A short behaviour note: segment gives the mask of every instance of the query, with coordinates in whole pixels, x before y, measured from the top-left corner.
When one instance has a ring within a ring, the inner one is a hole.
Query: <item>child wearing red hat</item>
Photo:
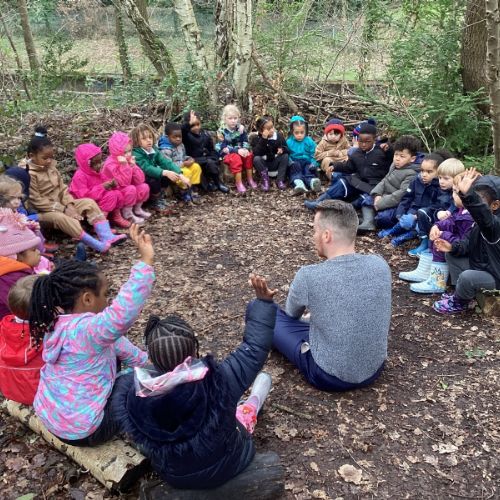
[[[315,159],[320,163],[320,167],[330,181],[332,174],[331,164],[337,162],[343,162],[348,160],[347,154],[349,147],[349,143],[345,135],[345,128],[341,120],[335,119],[327,121],[324,131],[324,135],[316,148]]]

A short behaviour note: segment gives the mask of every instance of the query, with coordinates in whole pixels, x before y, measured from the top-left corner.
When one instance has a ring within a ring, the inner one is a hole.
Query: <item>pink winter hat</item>
[[[115,156],[119,156],[124,155],[126,147],[132,142],[128,134],[121,132],[114,132],[109,140],[109,151],[111,155]]]
[[[39,246],[42,240],[32,232],[25,224],[21,215],[8,209],[0,209],[0,255],[6,257],[16,259],[17,254],[29,249]]]
[[[76,148],[74,153],[75,157],[78,167],[83,168],[90,166],[90,160],[96,156],[102,153],[102,149],[99,147],[91,143],[85,143],[80,145]]]

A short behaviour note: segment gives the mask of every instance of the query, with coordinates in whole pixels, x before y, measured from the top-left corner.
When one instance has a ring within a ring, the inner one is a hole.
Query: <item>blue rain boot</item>
[[[386,229],[379,231],[377,235],[379,238],[383,238],[391,236],[396,236],[403,233],[404,229],[397,222],[392,228]]]
[[[421,236],[421,241],[418,247],[415,248],[408,251],[408,255],[413,257],[417,257],[428,249],[429,242],[429,238],[427,236],[423,236],[422,238]]]
[[[331,199],[327,192],[325,192],[322,194],[314,201],[305,200],[304,203],[305,207],[309,209],[310,210],[315,210],[320,201]]]
[[[430,271],[433,257],[431,252],[421,254],[417,268],[412,271],[399,273],[399,278],[406,281],[413,282],[422,282],[426,280],[429,276]]]
[[[410,286],[410,290],[417,293],[427,294],[440,293],[444,293],[446,289],[446,286],[449,274],[448,266],[446,262],[432,262],[430,269],[430,274],[428,280],[418,283],[414,283]]]
[[[108,220],[103,220],[94,224],[94,229],[100,241],[105,242],[109,242],[111,246],[116,245],[121,243],[127,239],[127,235],[121,234],[115,235],[111,230]]]
[[[86,232],[82,231],[79,238],[81,242],[88,246],[94,250],[100,253],[105,253],[110,249],[111,245],[110,241],[100,241],[94,238]]]
[[[417,235],[416,231],[415,230],[411,230],[397,236],[391,240],[391,245],[395,247],[397,247],[401,245],[406,241],[414,239]]]

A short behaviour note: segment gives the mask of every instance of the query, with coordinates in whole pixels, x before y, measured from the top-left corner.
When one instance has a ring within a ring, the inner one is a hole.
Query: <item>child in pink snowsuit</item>
[[[118,190],[123,194],[123,207],[121,213],[123,217],[133,223],[143,223],[145,219],[149,218],[151,214],[142,209],[142,205],[149,197],[149,187],[145,182],[145,176],[142,170],[135,164],[135,160],[131,153],[132,149],[132,142],[129,136],[123,132],[114,132],[109,141],[109,152],[110,154],[104,163],[103,172],[104,177],[108,179],[113,179],[117,182]]]
[[[89,198],[95,201],[104,214],[108,214],[108,220],[119,227],[128,228],[131,223],[122,217],[120,210],[123,207],[124,199],[123,195],[117,187],[116,181],[105,178],[102,171],[102,149],[91,143],[86,143],[78,146],[75,150],[75,157],[78,168],[73,177],[69,186],[70,193],[77,199],[84,198]]]

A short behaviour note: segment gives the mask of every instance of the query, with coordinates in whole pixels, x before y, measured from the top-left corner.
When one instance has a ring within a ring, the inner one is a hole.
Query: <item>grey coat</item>
[[[372,190],[370,194],[373,196],[382,196],[377,205],[377,210],[379,211],[398,206],[410,183],[417,174],[421,166],[416,164],[411,164],[405,167],[399,169],[395,168],[393,164],[387,174]]]

